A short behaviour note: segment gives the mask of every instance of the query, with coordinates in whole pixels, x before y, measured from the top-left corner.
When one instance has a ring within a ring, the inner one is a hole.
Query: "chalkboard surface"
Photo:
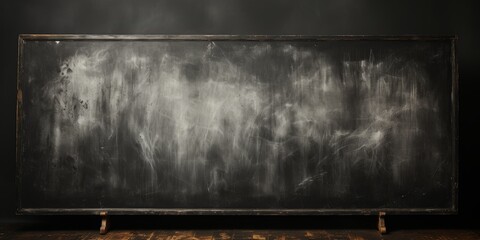
[[[455,37],[361,37],[243,36],[132,36],[22,35],[19,39],[19,63],[17,113],[17,173],[19,213],[93,213],[105,209],[113,213],[275,214],[370,213],[380,211],[396,213],[453,213],[457,210],[456,89]]]

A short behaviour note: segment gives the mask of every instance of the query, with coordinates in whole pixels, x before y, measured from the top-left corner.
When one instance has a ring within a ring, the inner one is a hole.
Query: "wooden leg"
[[[386,232],[385,217],[386,213],[384,212],[379,212],[378,226],[378,230],[380,233],[381,234],[385,234]]]
[[[109,224],[109,215],[108,217],[107,212],[101,212],[100,214],[101,218],[101,221],[100,234],[106,234],[108,232]]]

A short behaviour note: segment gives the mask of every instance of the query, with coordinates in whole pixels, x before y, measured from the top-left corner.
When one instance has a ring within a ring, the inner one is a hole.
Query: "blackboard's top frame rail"
[[[325,36],[313,35],[113,35],[98,35],[86,34],[82,35],[74,34],[20,34],[18,39],[25,40],[59,40],[63,41],[72,40],[89,40],[112,41],[148,41],[171,40],[205,41],[235,41],[239,40],[244,41],[287,41],[291,40],[302,41],[350,41],[367,40],[398,41],[414,40],[425,41],[434,41],[455,40],[459,38],[455,35],[430,35],[432,36],[424,35],[340,35]]]
[[[378,215],[381,211],[392,215],[407,215],[426,214],[449,215],[458,213],[456,209],[444,208],[415,208],[411,209],[391,208],[365,209],[186,209],[170,208],[168,209],[156,208],[79,208],[22,208],[17,210],[17,215],[98,215],[102,212],[108,212],[109,215],[136,215],[140,214],[145,215]]]

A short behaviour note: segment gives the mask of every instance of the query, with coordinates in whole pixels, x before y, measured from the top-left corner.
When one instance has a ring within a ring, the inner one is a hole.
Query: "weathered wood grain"
[[[480,232],[473,230],[445,230],[441,229],[429,230],[411,230],[395,231],[383,236],[374,230],[270,230],[184,230],[180,231],[170,230],[114,230],[105,235],[99,235],[95,230],[67,231],[46,231],[42,230],[36,231],[28,230],[0,229],[0,239],[77,239],[81,240],[98,239],[105,239],[154,240],[207,240],[220,239],[224,240],[229,239],[244,240],[248,239],[255,240],[268,240],[319,239],[337,239],[352,240],[383,239],[387,240],[412,239],[420,239],[424,240],[437,239],[447,240],[452,239],[459,239],[466,240],[480,239]]]

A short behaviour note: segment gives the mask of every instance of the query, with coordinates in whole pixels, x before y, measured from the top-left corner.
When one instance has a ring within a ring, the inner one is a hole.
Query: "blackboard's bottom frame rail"
[[[458,214],[457,208],[411,209],[388,208],[378,209],[158,209],[136,208],[87,208],[81,209],[73,208],[20,208],[16,210],[18,215],[99,215],[101,218],[100,234],[107,234],[110,225],[109,216],[114,215],[168,215],[172,216],[177,215],[191,216],[196,215],[211,216],[215,215],[220,216],[238,216],[242,215],[255,216],[286,216],[315,215],[319,216],[338,215],[378,215],[377,229],[380,234],[386,234],[387,230],[385,222],[385,218],[386,214],[391,215],[418,215],[422,214],[441,215]]]
[[[110,215],[377,215],[382,212],[392,215],[419,215],[423,214],[438,215],[457,215],[459,211],[455,208],[411,208],[407,209],[391,208],[357,209],[184,209],[170,208],[166,209],[134,208],[21,208],[16,210],[17,215],[99,215],[103,212],[106,212]]]

